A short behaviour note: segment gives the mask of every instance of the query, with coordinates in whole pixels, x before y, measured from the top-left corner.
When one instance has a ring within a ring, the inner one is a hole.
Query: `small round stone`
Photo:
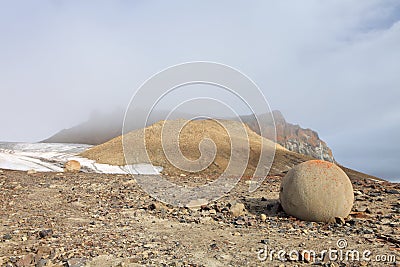
[[[286,213],[290,215],[306,221],[328,222],[337,217],[344,218],[348,216],[352,208],[354,199],[353,188],[350,180],[344,171],[336,165],[332,163],[320,160],[311,160],[300,164],[291,169],[283,179],[281,185],[280,196],[280,200],[282,207]]]
[[[69,161],[65,163],[64,170],[66,172],[70,172],[75,173],[80,171],[81,170],[81,166],[80,162],[79,162],[75,160],[69,160]]]

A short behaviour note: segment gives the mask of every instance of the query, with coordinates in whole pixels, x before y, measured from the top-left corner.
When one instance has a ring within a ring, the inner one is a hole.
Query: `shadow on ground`
[[[245,200],[243,202],[248,212],[254,215],[258,216],[262,214],[264,214],[268,217],[287,217],[287,214],[283,211],[279,201],[278,199],[268,199],[263,197],[261,198],[248,198]]]

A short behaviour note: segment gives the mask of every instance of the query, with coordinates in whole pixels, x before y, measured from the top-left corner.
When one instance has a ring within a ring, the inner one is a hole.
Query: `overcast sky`
[[[0,1],[0,90],[1,94],[0,117],[0,141],[39,141],[64,128],[68,128],[86,120],[94,110],[108,111],[127,105],[132,94],[149,76],[171,65],[195,60],[220,62],[235,67],[253,79],[261,88],[273,109],[280,109],[287,120],[316,130],[332,149],[337,160],[344,165],[385,178],[400,179],[400,1],[372,0],[355,1],[343,0],[321,1],[317,0],[293,1],[70,1]]]

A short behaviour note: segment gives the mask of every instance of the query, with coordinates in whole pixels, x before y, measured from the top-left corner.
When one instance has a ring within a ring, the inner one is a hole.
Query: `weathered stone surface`
[[[333,218],[340,217],[344,218],[348,216],[351,210],[354,200],[353,187],[347,175],[337,165],[324,161],[316,160],[312,160],[300,164],[290,170],[282,180],[280,194],[280,201],[283,208],[286,213],[293,216],[306,221],[314,221],[329,222]]]

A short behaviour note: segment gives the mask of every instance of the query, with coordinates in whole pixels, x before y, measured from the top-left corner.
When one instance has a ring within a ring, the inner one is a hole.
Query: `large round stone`
[[[285,212],[290,215],[306,221],[328,222],[336,217],[344,218],[348,216],[352,208],[354,199],[353,188],[349,178],[341,168],[332,163],[320,160],[311,160],[300,164],[291,169],[283,179],[281,184],[280,197],[281,204]]]

